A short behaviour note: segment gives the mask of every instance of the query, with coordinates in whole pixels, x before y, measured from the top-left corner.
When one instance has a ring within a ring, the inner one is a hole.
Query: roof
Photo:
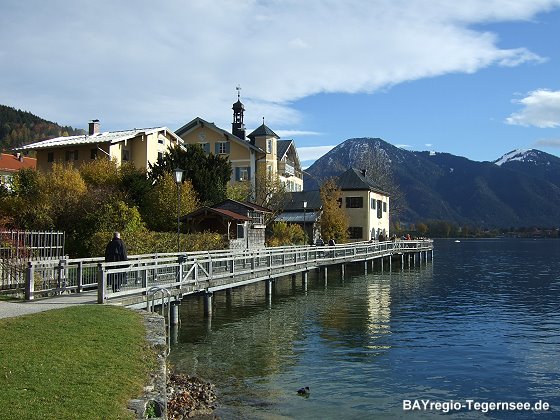
[[[310,211],[322,209],[322,204],[320,195],[320,191],[301,191],[299,192],[291,192],[286,194],[286,200],[284,206],[284,211],[303,211],[303,201],[307,202],[307,207]]]
[[[337,184],[341,190],[368,190],[382,194],[388,196],[389,194],[376,187],[372,181],[365,177],[362,171],[358,170],[354,168],[351,168],[338,177]]]
[[[261,126],[260,126],[247,136],[248,138],[253,139],[256,137],[265,136],[273,136],[277,138],[279,138],[279,136],[263,123]]]
[[[235,110],[239,109],[244,110],[244,106],[238,98],[237,102],[234,103],[232,109]]]
[[[218,208],[214,208],[205,206],[188,214],[181,217],[181,220],[184,220],[192,218],[202,214],[206,214],[211,213],[219,215],[227,219],[242,221],[249,221],[250,219],[243,215],[238,214],[228,210]]]
[[[247,146],[249,148],[257,151],[261,153],[265,153],[262,149],[252,144],[246,140],[242,139],[231,133],[225,130],[220,128],[213,123],[206,121],[199,117],[195,118],[175,131],[175,134],[178,136],[184,135],[186,133],[199,127],[207,127],[217,132],[222,135],[228,140],[232,140]]]
[[[254,203],[246,202],[242,202],[231,199],[227,199],[212,206],[212,208],[218,208],[228,202],[230,202],[243,206],[249,210],[265,212],[270,213],[274,212],[273,211],[265,207],[258,205]]]
[[[0,153],[0,171],[7,172],[14,172],[24,168],[36,168],[36,159],[34,158],[22,156],[20,161],[16,155],[10,154]]]
[[[179,138],[171,131],[166,127],[154,127],[148,128],[96,133],[92,135],[84,135],[60,137],[45,140],[25,145],[14,150],[33,150],[44,149],[74,145],[108,143],[114,144],[128,140],[144,134],[148,135],[162,131],[168,132],[179,141]]]
[[[315,222],[319,219],[321,212],[319,211],[310,211],[308,212],[284,212],[276,216],[274,219],[275,222],[279,222],[298,223]]]
[[[288,150],[290,146],[293,142],[293,140],[278,140],[277,143],[277,153],[278,159],[282,159]]]

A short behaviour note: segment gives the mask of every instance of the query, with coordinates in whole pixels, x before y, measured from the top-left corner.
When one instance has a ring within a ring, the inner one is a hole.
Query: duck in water
[[[309,387],[308,386],[300,388],[297,392],[298,395],[306,397],[309,397],[310,391]]]

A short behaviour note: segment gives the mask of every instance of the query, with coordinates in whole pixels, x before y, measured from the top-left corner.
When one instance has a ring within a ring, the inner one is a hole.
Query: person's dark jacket
[[[123,241],[119,238],[113,238],[107,245],[105,252],[105,261],[108,262],[124,261],[128,260],[126,247]]]

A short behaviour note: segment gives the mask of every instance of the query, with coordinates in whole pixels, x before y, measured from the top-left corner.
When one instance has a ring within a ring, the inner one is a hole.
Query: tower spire
[[[237,93],[237,102],[234,103],[232,107],[233,111],[232,134],[241,139],[245,140],[245,127],[243,122],[244,106],[240,100],[240,92],[241,88],[238,84],[236,87]]]

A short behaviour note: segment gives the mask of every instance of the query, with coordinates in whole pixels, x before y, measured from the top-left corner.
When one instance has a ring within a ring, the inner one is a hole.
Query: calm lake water
[[[176,370],[202,377],[216,384],[219,400],[218,416],[225,419],[347,419],[451,416],[455,418],[560,418],[560,240],[490,240],[435,240],[434,261],[402,271],[363,273],[363,264],[348,267],[344,281],[338,268],[331,267],[326,288],[322,277],[310,274],[308,292],[302,291],[300,275],[294,285],[289,277],[276,282],[272,304],[267,303],[263,284],[236,289],[228,296],[225,292],[215,294],[212,319],[203,317],[203,301],[197,298],[187,299],[181,306],[181,325],[176,332],[169,360]],[[443,408],[411,413],[403,411],[403,400],[421,400],[466,404],[500,402],[546,402],[552,406],[548,412],[516,411],[479,411],[465,408],[445,414]],[[303,386],[310,386],[309,398],[298,396],[296,391]]]

